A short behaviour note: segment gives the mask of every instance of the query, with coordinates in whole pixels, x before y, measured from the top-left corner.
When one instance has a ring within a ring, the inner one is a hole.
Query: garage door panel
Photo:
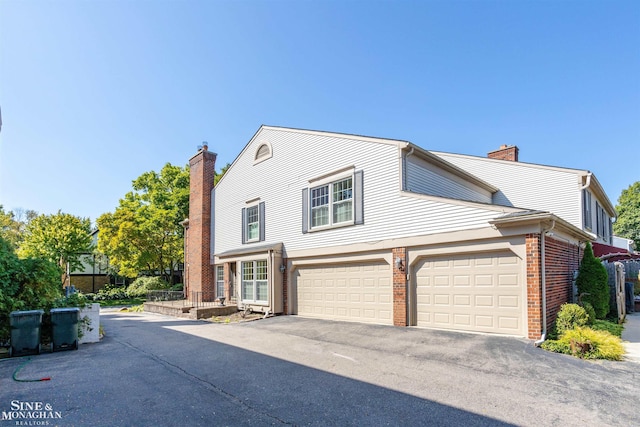
[[[359,263],[361,264],[337,265],[320,269],[312,267],[299,268],[295,279],[299,303],[297,309],[299,315],[318,317],[339,320],[351,320],[370,323],[392,324],[393,313],[392,297],[393,293],[390,266],[385,263]],[[319,300],[314,298],[313,310],[309,310],[309,305],[304,303],[304,298],[309,291],[309,286],[322,296]]]
[[[524,292],[522,264],[519,258],[510,252],[495,252],[432,257],[419,262],[414,269],[416,310],[416,325],[421,326],[526,336],[524,321]]]
[[[499,275],[498,276],[498,285],[503,287],[506,286],[519,286],[518,279],[518,275],[516,274],[501,274]]]

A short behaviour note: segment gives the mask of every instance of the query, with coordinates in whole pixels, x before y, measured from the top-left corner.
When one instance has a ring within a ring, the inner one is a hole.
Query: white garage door
[[[526,303],[521,260],[511,252],[483,253],[441,257],[430,257],[420,262],[415,270],[417,325],[429,327],[525,336],[524,305]]]
[[[308,267],[298,269],[295,274],[295,283],[297,287],[297,314],[305,316],[337,320],[345,320],[381,324],[393,324],[392,287],[392,273],[389,265],[385,263],[360,263],[339,265]]]

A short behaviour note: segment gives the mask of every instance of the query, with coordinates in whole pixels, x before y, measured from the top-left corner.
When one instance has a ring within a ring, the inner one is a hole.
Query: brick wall
[[[284,315],[289,313],[288,308],[289,308],[288,301],[288,268],[286,268],[288,265],[288,259],[283,257],[282,261],[282,265],[286,266],[285,267],[285,270],[282,277],[283,282],[282,287],[283,285],[283,311]]]
[[[558,311],[563,303],[570,302],[572,297],[572,288],[573,272],[578,269],[582,254],[580,247],[575,244],[545,236],[545,267],[546,306],[547,331],[551,330],[556,319]],[[529,339],[540,339],[543,330],[542,303],[542,289],[541,238],[540,234],[528,234],[526,238],[527,268],[527,307]]]
[[[105,285],[110,283],[110,276],[106,275],[71,275],[70,279],[71,283],[75,288],[83,293],[93,293],[97,292],[105,286]]]
[[[393,276],[393,321],[395,326],[407,326],[407,297],[406,248],[392,248],[393,260],[392,259]],[[398,257],[402,259],[403,270],[396,267],[395,261]]]
[[[555,321],[561,305],[572,300],[572,287],[573,273],[578,269],[581,258],[581,250],[578,245],[548,237],[545,237],[545,263],[546,285],[547,309],[547,321],[548,329],[550,329]]]
[[[206,146],[190,159],[190,178],[189,223],[188,238],[186,246],[185,260],[188,271],[187,278],[188,282],[186,285],[189,292],[206,292],[212,295],[215,290],[215,272],[214,267],[211,263],[211,220],[212,216],[211,207],[211,191],[214,185],[215,166],[216,154],[209,152]]]
[[[529,339],[540,339],[543,327],[542,323],[541,286],[541,249],[540,234],[526,234],[526,259],[527,303],[527,313],[528,335]]]

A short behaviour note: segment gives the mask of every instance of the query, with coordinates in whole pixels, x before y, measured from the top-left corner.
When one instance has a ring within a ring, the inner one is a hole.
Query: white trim
[[[349,176],[353,176],[355,172],[355,165],[344,167],[312,179],[308,180],[310,189],[313,184],[313,188],[320,186],[324,184],[333,182]]]

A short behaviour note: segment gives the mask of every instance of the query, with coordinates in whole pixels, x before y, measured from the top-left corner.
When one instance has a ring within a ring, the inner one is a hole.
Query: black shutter
[[[302,233],[305,234],[308,232],[309,216],[309,210],[308,189],[306,188],[302,190]]]
[[[363,199],[363,171],[361,170],[354,173],[354,217],[356,225],[360,224],[364,224],[364,214],[363,210],[364,206]]]
[[[259,202],[259,241],[264,241],[265,239],[265,202],[261,202],[260,204]]]
[[[246,219],[247,221],[246,214],[246,208],[242,208],[242,244],[244,244],[247,242],[246,233]]]

